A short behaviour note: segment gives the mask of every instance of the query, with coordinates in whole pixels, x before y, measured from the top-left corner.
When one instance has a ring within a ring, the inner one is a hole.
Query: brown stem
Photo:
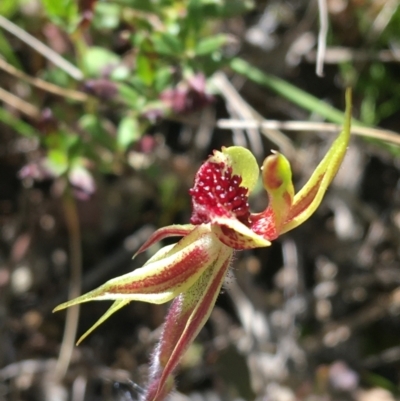
[[[88,99],[88,95],[82,92],[70,89],[60,87],[56,85],[36,77],[33,77],[19,70],[4,60],[0,58],[0,69],[15,77],[20,79],[40,89],[53,94],[71,99],[77,101],[82,102],[86,102]]]
[[[70,272],[69,299],[77,297],[81,294],[82,256],[80,224],[77,209],[76,202],[72,194],[68,183],[63,196],[63,205],[66,224],[68,232],[69,242],[70,266]],[[74,347],[79,317],[79,306],[75,306],[67,309],[65,328],[60,351],[55,371],[56,379],[62,380],[68,369]]]

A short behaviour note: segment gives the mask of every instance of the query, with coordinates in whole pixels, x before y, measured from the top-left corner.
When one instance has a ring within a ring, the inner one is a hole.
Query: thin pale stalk
[[[41,54],[51,62],[63,70],[76,80],[83,80],[83,74],[78,68],[62,57],[56,52],[46,45],[1,15],[0,16],[0,27],[1,27],[17,37],[24,42]]]
[[[76,298],[81,294],[82,266],[81,232],[76,202],[71,192],[71,189],[68,185],[63,197],[64,215],[69,237],[69,253],[71,270],[69,296],[70,299]],[[71,308],[67,310],[66,320],[61,348],[57,362],[55,373],[57,379],[61,380],[65,375],[68,369],[70,363],[76,336],[79,317],[79,312],[80,308],[79,305]]]

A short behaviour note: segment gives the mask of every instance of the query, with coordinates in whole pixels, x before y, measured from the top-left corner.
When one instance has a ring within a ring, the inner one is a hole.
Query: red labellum
[[[222,162],[218,163],[208,161],[203,164],[196,176],[194,187],[188,191],[192,198],[193,212],[190,220],[192,224],[197,225],[211,222],[211,216],[226,217],[234,217],[247,226],[250,214],[247,194],[248,189],[239,185],[242,183],[242,178],[237,175],[233,175],[231,167]]]

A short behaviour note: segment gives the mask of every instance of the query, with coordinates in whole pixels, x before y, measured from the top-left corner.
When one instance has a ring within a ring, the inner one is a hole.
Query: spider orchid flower
[[[153,355],[148,386],[143,397],[143,401],[162,401],[174,387],[174,372],[180,360],[209,317],[230,265],[234,251],[269,246],[271,241],[302,223],[310,217],[319,205],[327,188],[336,174],[346,151],[350,137],[351,95],[349,90],[346,95],[346,115],[344,128],[303,188],[295,195],[289,162],[284,156],[276,152],[266,158],[262,167],[262,181],[269,198],[269,204],[264,212],[252,214],[249,210],[248,197],[258,180],[259,168],[253,155],[247,149],[235,146],[216,151],[203,163],[196,175],[194,185],[190,192],[193,210],[190,224],[169,226],[157,230],[137,252],[142,252],[164,238],[176,236],[183,237],[178,243],[162,248],[140,268],[122,276],[112,279],[93,291],[58,306],[55,311],[92,300],[114,300],[113,304],[103,316],[79,339],[78,343],[115,312],[132,301],[142,301],[157,304],[165,303],[172,300],[160,340]]]

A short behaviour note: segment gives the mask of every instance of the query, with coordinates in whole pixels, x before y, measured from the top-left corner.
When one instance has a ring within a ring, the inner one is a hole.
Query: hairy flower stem
[[[152,358],[152,367],[144,401],[163,401],[174,387],[174,372],[178,364],[189,346],[193,341],[209,317],[218,295],[229,267],[233,251],[228,247],[221,244],[221,249],[219,259],[205,271],[197,282],[188,292],[180,294],[173,302],[166,318],[162,335],[159,343]]]

